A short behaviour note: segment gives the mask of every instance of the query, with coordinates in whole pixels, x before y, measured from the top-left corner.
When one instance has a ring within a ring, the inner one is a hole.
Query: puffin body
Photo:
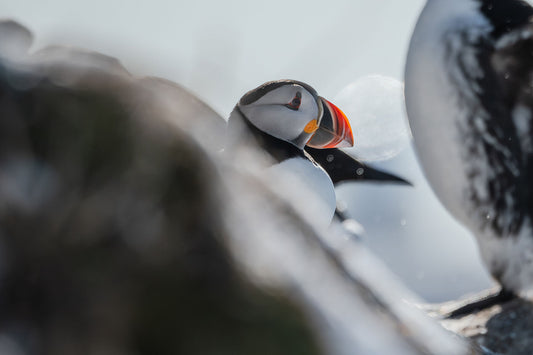
[[[297,209],[320,227],[328,227],[335,212],[336,202],[333,182],[326,171],[305,150],[305,146],[312,146],[316,149],[353,146],[353,135],[347,119],[341,110],[328,101],[318,96],[315,90],[307,84],[291,80],[281,80],[267,83],[245,94],[232,112],[228,121],[228,136],[232,144],[241,139],[251,139],[273,158],[275,163],[264,171],[265,177],[271,182],[283,181],[285,186],[297,187],[282,191],[289,201],[294,201]]]
[[[518,0],[428,0],[420,16],[410,42],[405,74],[405,95],[407,112],[420,163],[434,191],[446,208],[475,235],[483,260],[493,276],[502,286],[502,292],[518,294],[531,292],[533,288],[533,104],[533,10],[526,2]]]

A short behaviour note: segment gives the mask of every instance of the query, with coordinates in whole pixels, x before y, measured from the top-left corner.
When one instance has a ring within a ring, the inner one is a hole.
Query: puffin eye
[[[286,107],[292,110],[298,110],[301,104],[301,98],[302,96],[300,92],[297,92],[291,102],[285,105]]]

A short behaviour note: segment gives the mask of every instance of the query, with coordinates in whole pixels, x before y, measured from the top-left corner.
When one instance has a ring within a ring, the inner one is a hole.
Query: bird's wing
[[[520,174],[519,180],[521,188],[519,192],[521,197],[522,210],[528,211],[526,217],[533,218],[533,95],[533,24],[527,24],[504,35],[495,43],[494,50],[490,60],[496,82],[500,89],[502,102],[510,117],[515,132],[514,136],[519,144],[520,158],[518,162]]]
[[[486,226],[496,230],[498,234],[513,234],[518,232],[523,225],[526,218],[526,211],[531,210],[533,206],[530,182],[533,176],[532,150],[528,147],[531,134],[533,102],[530,91],[530,84],[533,73],[533,39],[531,25],[510,24],[514,29],[498,35],[470,28],[449,31],[445,34],[444,41],[448,78],[456,90],[453,98],[456,102],[457,128],[461,143],[460,147],[469,183],[467,199],[474,205],[473,212]]]
[[[533,99],[532,91],[533,77],[533,24],[527,24],[499,38],[494,45],[494,51],[490,59],[490,63],[496,78],[497,82],[501,89],[503,100],[508,109],[513,110],[520,106],[532,107]]]

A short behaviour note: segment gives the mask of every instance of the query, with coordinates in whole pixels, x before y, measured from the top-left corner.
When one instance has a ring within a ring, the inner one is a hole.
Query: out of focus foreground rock
[[[53,47],[26,55],[31,42],[31,32],[9,20],[0,26],[0,354],[319,354],[459,354],[471,352],[467,345],[403,302],[403,290],[377,260],[333,227],[327,234],[315,230],[257,176],[247,168],[262,160],[252,146],[241,156],[223,160],[218,154],[225,123],[207,106],[179,86],[161,79],[133,77],[114,59],[99,54],[73,49]]]
[[[0,65],[0,327],[0,352],[34,354],[271,354],[319,353],[319,349],[301,310],[286,298],[261,291],[239,276],[221,243],[226,232],[219,211],[222,207],[217,197],[217,172],[204,152],[188,137],[164,120],[165,111],[149,103],[151,93],[127,74],[116,61],[97,54],[57,48],[45,51],[30,58],[6,56]]]

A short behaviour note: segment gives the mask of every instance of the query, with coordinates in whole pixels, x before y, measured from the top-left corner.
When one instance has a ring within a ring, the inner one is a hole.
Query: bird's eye
[[[291,102],[285,105],[286,107],[292,110],[298,110],[301,104],[301,96],[302,96],[300,92],[297,92]]]

